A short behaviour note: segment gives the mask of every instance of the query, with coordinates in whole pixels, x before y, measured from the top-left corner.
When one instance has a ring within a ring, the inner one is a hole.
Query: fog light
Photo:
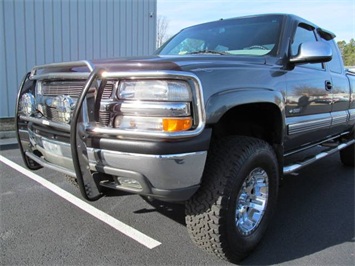
[[[35,100],[34,96],[30,93],[26,93],[22,95],[20,102],[20,106],[19,108],[21,112],[27,116],[28,116],[32,115],[35,111]]]
[[[117,177],[117,182],[118,182],[120,186],[128,188],[130,188],[138,190],[142,190],[142,187],[140,183],[134,179],[125,177]]]
[[[56,96],[54,103],[56,104],[56,108],[58,112],[58,117],[59,117],[61,121],[68,123],[69,123],[71,119],[72,113],[75,107],[75,102],[70,96],[66,95]]]

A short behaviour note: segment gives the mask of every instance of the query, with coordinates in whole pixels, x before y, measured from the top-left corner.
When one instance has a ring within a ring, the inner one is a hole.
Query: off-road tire
[[[238,262],[246,256],[254,249],[261,239],[269,223],[275,208],[277,199],[279,178],[278,165],[275,153],[271,146],[264,141],[250,137],[234,136],[212,143],[212,147],[209,151],[202,182],[200,189],[196,193],[186,204],[186,223],[189,234],[194,243],[209,253],[214,254],[223,259],[233,262]],[[244,182],[254,169],[260,169],[264,170],[268,177],[268,194],[266,207],[258,226],[252,231],[246,235],[241,233],[236,226],[236,214],[237,200],[240,196],[239,192],[241,191]]]

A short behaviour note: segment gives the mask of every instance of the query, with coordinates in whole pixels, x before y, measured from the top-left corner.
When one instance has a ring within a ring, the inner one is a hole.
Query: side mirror
[[[332,51],[331,47],[327,44],[322,42],[318,42],[314,41],[315,42],[307,42],[301,43],[299,47],[298,53],[297,55],[290,58],[289,62],[293,64],[317,63],[329,62],[332,58]]]

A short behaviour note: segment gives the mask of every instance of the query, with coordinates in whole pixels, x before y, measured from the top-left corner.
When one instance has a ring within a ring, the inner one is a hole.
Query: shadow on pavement
[[[18,149],[18,145],[17,143],[15,144],[6,144],[0,145],[0,151],[10,150],[14,149]]]
[[[145,197],[141,198],[146,201],[149,205],[153,207],[153,209],[146,209],[146,208],[135,211],[133,212],[136,214],[155,212],[158,212],[180,224],[184,226],[186,226],[185,219],[185,209],[184,204],[183,204],[164,202],[157,200],[150,200]]]

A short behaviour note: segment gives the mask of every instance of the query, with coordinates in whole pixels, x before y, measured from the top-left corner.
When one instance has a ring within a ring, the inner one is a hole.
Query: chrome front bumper
[[[115,177],[114,182],[104,181],[99,183],[104,187],[127,191],[151,196],[160,197],[159,191],[163,191],[165,196],[170,191],[178,191],[193,188],[197,189],[200,183],[207,156],[207,151],[190,152],[177,154],[169,154],[157,155],[132,153],[101,149],[87,147],[87,156],[89,160],[88,164],[92,172],[103,173]],[[71,176],[75,177],[76,175],[71,154],[71,149],[70,144],[47,138],[30,131],[21,130],[22,142],[22,147],[31,147],[26,152],[27,156],[42,166],[50,168]],[[139,183],[141,187],[130,187],[126,185],[121,185],[116,178],[131,180]]]

